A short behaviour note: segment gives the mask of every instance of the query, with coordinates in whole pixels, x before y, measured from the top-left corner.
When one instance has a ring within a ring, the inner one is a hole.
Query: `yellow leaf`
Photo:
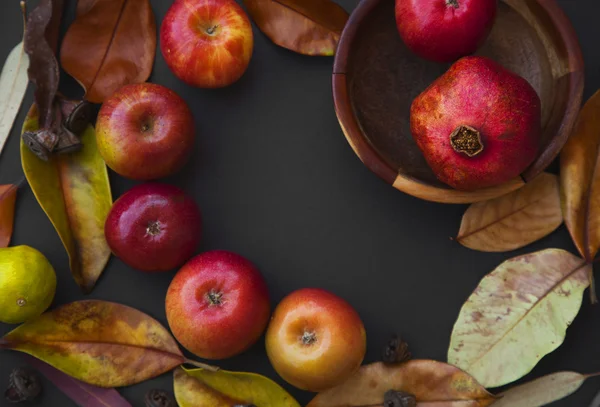
[[[103,387],[114,387],[131,385],[164,373],[185,362],[185,360],[176,342],[167,330],[157,321],[145,314],[127,306],[103,301],[91,300],[75,302],[62,306],[20,326],[0,339],[0,348],[10,349],[27,353],[84,382]]]
[[[463,245],[471,249],[488,252],[501,252],[513,250],[527,245],[536,241],[549,234],[561,225],[563,221],[558,186],[558,179],[556,175],[543,173],[522,188],[493,200],[472,204],[464,214],[458,236],[456,240]]]
[[[564,341],[566,330],[578,313],[582,302],[583,293],[589,285],[588,275],[593,267],[580,258],[560,249],[549,249],[507,260],[483,279],[462,308],[453,330],[448,353],[448,362],[470,373],[485,387],[497,387],[517,380],[532,370],[542,357],[556,349]]]
[[[495,397],[489,393],[473,378],[466,373],[455,367],[441,362],[430,360],[412,360],[407,362],[390,366],[382,363],[378,363],[362,366],[358,372],[343,384],[320,393],[306,407],[383,407],[385,393],[390,390],[402,391],[414,395],[416,399],[418,407],[487,407],[496,401]]]
[[[258,374],[231,372],[221,370],[213,372],[202,369],[195,369],[189,370],[180,367],[174,371],[174,387],[176,399],[180,407],[230,407],[234,405],[244,405],[253,404],[257,407],[301,407],[290,394],[274,382],[267,378]]]
[[[85,292],[90,292],[101,274],[110,256],[110,250],[104,237],[104,224],[112,203],[112,198],[106,165],[98,152],[93,127],[88,127],[81,139],[83,146],[80,152],[52,157],[48,162],[43,161],[30,151],[25,144],[21,141],[21,160],[25,175],[37,200],[55,228],[69,256],[71,271],[76,281]],[[23,131],[34,131],[38,129],[37,110],[34,105],[30,111],[24,123]]]
[[[566,225],[581,255],[589,261],[593,260],[600,247],[600,173],[599,167],[600,137],[600,90],[584,105],[579,115],[574,131],[563,148],[560,155],[560,175],[561,197]]]

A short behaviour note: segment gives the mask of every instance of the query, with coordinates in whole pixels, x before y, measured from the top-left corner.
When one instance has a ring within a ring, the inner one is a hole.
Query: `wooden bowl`
[[[542,101],[542,124],[543,132],[539,155],[531,166],[519,177],[501,185],[469,192],[455,190],[437,180],[411,136],[409,114],[412,101],[432,82],[446,71],[450,65],[436,64],[417,57],[404,45],[397,31],[394,13],[394,0],[363,0],[352,14],[342,35],[335,58],[333,77],[333,88],[335,107],[340,124],[351,147],[368,168],[399,190],[425,200],[447,203],[469,203],[494,198],[520,188],[544,170],[556,157],[573,129],[581,105],[584,82],[582,54],[576,35],[568,19],[554,0],[505,0],[499,3],[498,17],[489,38],[477,54],[490,57],[528,80],[537,91]]]

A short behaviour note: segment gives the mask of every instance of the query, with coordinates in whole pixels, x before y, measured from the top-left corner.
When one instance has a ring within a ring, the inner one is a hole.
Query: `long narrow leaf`
[[[0,74],[0,95],[3,95],[0,99],[0,153],[5,145],[22,102],[28,83],[28,76],[27,72],[29,65],[29,58],[24,52],[22,42],[15,46],[8,56]]]

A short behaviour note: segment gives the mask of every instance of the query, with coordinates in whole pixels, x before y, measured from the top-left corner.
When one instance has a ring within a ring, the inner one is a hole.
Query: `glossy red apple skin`
[[[138,180],[152,180],[169,176],[176,172],[187,162],[193,149],[194,141],[194,121],[190,110],[185,101],[170,89],[160,85],[145,83],[125,85],[104,102],[99,112],[96,129],[99,152],[109,167],[117,173],[127,178]]]
[[[343,299],[325,290],[313,288],[299,289],[290,294],[279,303],[274,312],[266,334],[266,350],[271,363],[280,376],[289,383],[300,389],[316,392],[325,390],[343,382],[359,369],[366,351],[366,333],[362,322],[357,312]],[[308,338],[308,343],[304,342]]]
[[[181,189],[171,185],[159,183],[146,183],[134,187],[125,193],[115,202],[108,215],[105,225],[105,234],[107,242],[113,253],[129,266],[142,271],[155,272],[168,271],[179,267],[192,257],[200,241],[202,222],[200,210],[194,201]]]
[[[160,35],[160,46],[162,54],[172,72],[180,79],[192,86],[203,88],[218,88],[230,85],[238,80],[246,71],[252,56],[254,43],[251,23],[244,10],[233,0],[176,0],[167,12],[161,26]]]
[[[166,313],[169,325],[174,335],[181,344],[192,353],[204,359],[225,359],[245,351],[258,340],[266,328],[270,314],[270,303],[267,285],[259,270],[249,261],[240,255],[226,251],[210,251],[199,255],[187,262],[178,272],[169,287],[166,298]]]
[[[437,62],[451,62],[473,53],[481,46],[488,36],[493,26],[497,14],[498,0],[396,0],[395,13],[398,30],[402,39],[411,51],[425,59]]]
[[[441,181],[458,190],[473,190],[498,185],[520,175],[535,159],[539,148],[541,133],[541,101],[535,90],[525,79],[510,71],[490,59],[482,57],[465,57],[458,61],[414,100],[411,109],[411,132],[432,170]],[[466,153],[454,150],[449,139],[454,130],[465,125],[471,127],[480,133],[483,151],[471,157]]]

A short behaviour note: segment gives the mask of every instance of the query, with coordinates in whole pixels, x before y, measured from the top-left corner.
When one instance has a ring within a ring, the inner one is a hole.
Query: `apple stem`
[[[215,25],[210,27],[206,29],[207,34],[212,35],[213,35],[219,26],[218,24]]]
[[[457,9],[459,8],[459,4],[458,0],[446,0],[446,4],[447,6],[451,6]]]
[[[210,365],[200,362],[188,359],[186,359],[183,363],[188,364],[205,370],[213,372],[216,372],[220,370],[220,368],[215,366]]]

